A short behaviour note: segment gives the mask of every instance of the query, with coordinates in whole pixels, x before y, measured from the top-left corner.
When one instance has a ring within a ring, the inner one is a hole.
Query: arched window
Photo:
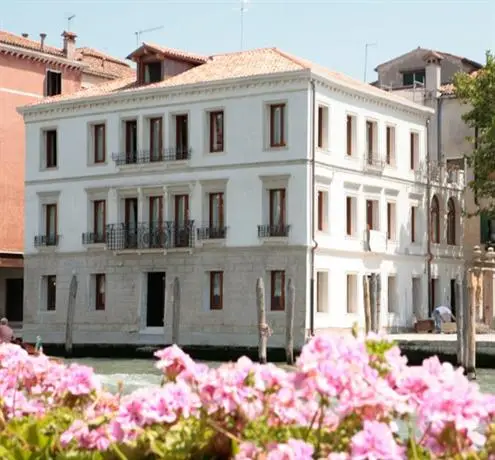
[[[456,245],[456,213],[455,204],[453,198],[449,198],[447,205],[447,245]]]
[[[434,195],[431,202],[430,215],[431,235],[431,239],[432,243],[440,243],[440,214],[439,209],[440,209],[438,197]]]

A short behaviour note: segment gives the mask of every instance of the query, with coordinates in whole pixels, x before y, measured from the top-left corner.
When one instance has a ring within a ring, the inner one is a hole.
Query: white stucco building
[[[159,344],[171,342],[172,311],[164,309],[173,279],[179,277],[181,289],[180,344],[250,346],[257,344],[256,278],[265,278],[268,323],[274,331],[268,342],[272,348],[285,344],[285,286],[291,278],[296,288],[295,341],[299,347],[308,332],[349,329],[355,321],[363,322],[362,278],[372,272],[382,274],[381,326],[411,327],[413,311],[427,313],[426,250],[426,185],[421,181],[426,152],[426,124],[432,110],[272,48],[204,57],[145,43],[129,57],[138,63],[138,82],[127,80],[93,88],[72,96],[56,98],[23,108],[27,137],[24,338],[30,340],[40,333],[45,342],[63,342],[70,280],[74,272],[78,278],[74,343]],[[457,276],[460,264],[457,258],[444,258],[437,272],[447,279]],[[439,251],[455,255],[455,246],[438,246]],[[313,270],[315,283],[313,312],[310,285]]]

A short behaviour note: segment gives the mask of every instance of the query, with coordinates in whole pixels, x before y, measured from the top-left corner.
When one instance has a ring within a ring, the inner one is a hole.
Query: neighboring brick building
[[[14,321],[22,321],[23,278],[24,204],[24,169],[25,147],[24,124],[21,116],[16,112],[16,108],[47,96],[70,93],[118,78],[134,75],[134,70],[125,62],[90,48],[76,48],[76,35],[69,32],[63,32],[63,49],[45,45],[46,34],[40,34],[40,41],[29,39],[27,35],[19,36],[0,30],[0,217],[0,317],[5,315]]]

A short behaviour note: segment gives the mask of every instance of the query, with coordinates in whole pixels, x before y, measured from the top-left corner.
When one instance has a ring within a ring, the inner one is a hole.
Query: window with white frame
[[[317,230],[322,232],[328,230],[328,191],[322,190],[318,190],[317,195]]]
[[[396,209],[396,202],[387,202],[387,239],[394,241],[396,240],[396,228],[397,224]]]
[[[396,166],[396,130],[395,126],[388,125],[386,128],[386,164],[390,166]]]
[[[324,105],[319,105],[317,115],[317,147],[324,150],[328,149],[329,143],[329,108]]]
[[[287,145],[287,107],[286,103],[274,103],[268,105],[268,146],[272,148],[277,147],[283,147]]]
[[[322,313],[327,313],[329,305],[328,304],[328,297],[329,299],[328,292],[329,287],[328,284],[329,276],[328,272],[324,271],[318,271],[316,279],[317,303],[317,312]]]
[[[358,278],[356,274],[346,274],[346,287],[347,313],[352,314],[357,313],[358,309],[358,296],[357,292],[358,288]]]
[[[346,196],[345,201],[346,225],[346,236],[356,236],[357,232],[357,198],[354,196]]]
[[[387,287],[388,295],[388,312],[391,313],[395,313],[397,310],[397,289],[396,276],[394,275],[389,275],[388,278],[388,289]]]

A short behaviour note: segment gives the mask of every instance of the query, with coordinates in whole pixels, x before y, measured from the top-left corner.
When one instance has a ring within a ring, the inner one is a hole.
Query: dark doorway
[[[147,293],[147,306],[146,327],[164,327],[164,318],[165,286],[165,272],[148,272]]]
[[[450,282],[450,307],[453,315],[456,316],[456,306],[457,302],[456,287],[456,279],[451,279]]]
[[[19,279],[6,279],[6,315],[7,319],[11,322],[23,322],[23,278]]]

